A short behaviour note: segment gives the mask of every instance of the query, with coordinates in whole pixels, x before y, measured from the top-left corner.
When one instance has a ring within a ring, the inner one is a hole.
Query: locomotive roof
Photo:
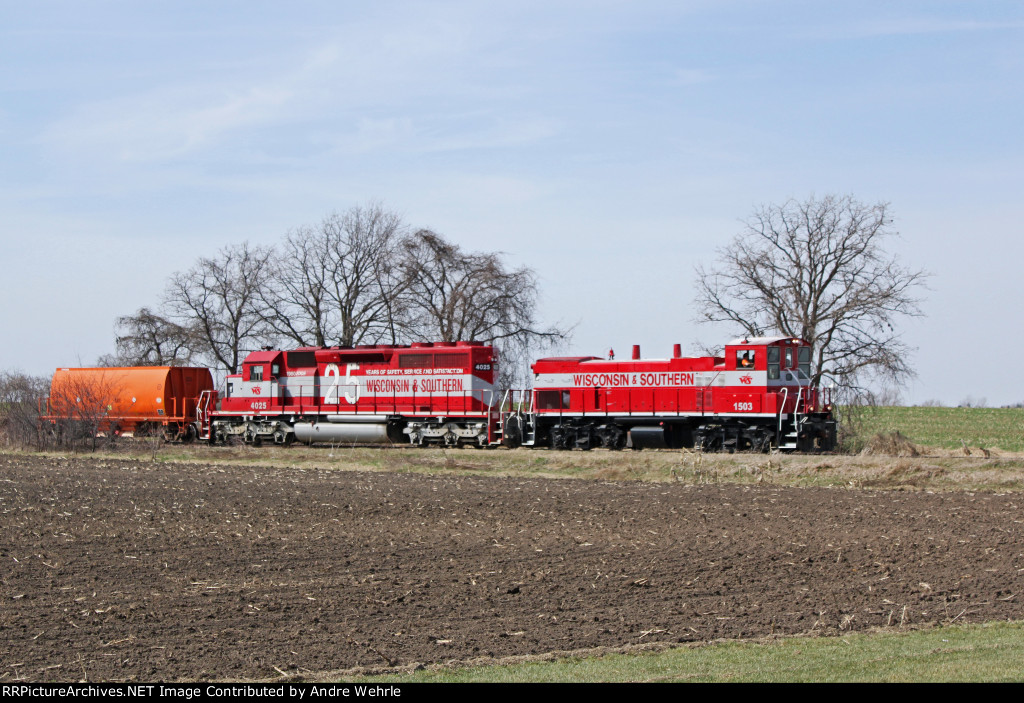
[[[270,362],[276,359],[282,352],[280,351],[260,351],[256,352],[253,352],[246,357],[244,361],[246,363],[259,363]]]
[[[806,343],[797,338],[789,336],[773,336],[771,337],[750,337],[738,338],[727,343],[728,346],[757,345],[769,345],[788,340],[794,340],[799,342]]]

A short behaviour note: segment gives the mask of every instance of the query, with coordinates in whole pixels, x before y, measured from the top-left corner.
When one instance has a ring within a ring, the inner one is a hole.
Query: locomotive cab
[[[246,416],[255,417],[275,410],[280,404],[280,391],[279,380],[283,363],[283,354],[278,351],[262,351],[252,353],[246,358],[239,373],[228,375],[225,380],[225,392],[221,402],[221,410],[234,412]]]
[[[817,405],[817,390],[812,388],[811,369],[811,345],[804,340],[793,337],[759,337],[734,340],[725,346],[724,368],[729,372],[749,372],[739,375],[737,379],[741,385],[763,387],[766,391],[766,403],[774,412],[807,412]]]

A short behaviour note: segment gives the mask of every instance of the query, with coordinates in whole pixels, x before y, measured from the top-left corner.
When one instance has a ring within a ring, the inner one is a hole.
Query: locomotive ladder
[[[509,418],[515,416],[522,434],[521,441],[522,446],[533,446],[536,439],[536,434],[533,410],[533,396],[530,389],[507,389],[498,407],[498,411],[496,439],[498,443],[504,441]],[[528,406],[524,408],[526,395],[529,394],[530,401]]]
[[[802,419],[800,411],[800,403],[804,389],[801,386],[796,397],[792,417],[792,424],[783,428],[783,417],[788,396],[788,388],[783,387],[781,395],[782,399],[780,405],[777,432],[777,448],[781,450],[784,449],[797,449],[798,445],[798,441]]]

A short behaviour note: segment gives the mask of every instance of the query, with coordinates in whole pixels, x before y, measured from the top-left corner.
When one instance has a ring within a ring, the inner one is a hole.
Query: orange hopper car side
[[[156,367],[59,368],[54,372],[45,415],[52,420],[80,418],[89,415],[99,419],[101,431],[132,432],[159,427],[170,437],[191,439],[194,434],[197,401],[201,392],[214,389],[210,371],[204,367]]]

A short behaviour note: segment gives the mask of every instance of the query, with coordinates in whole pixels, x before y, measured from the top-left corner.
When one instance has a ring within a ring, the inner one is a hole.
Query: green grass
[[[616,654],[469,668],[430,668],[406,674],[394,674],[345,680],[364,682],[824,682],[993,682],[1024,681],[1024,624],[996,623],[982,626],[946,627],[902,633],[851,634],[840,638],[791,638],[759,643],[731,642],[637,654]]]
[[[1016,452],[1024,451],[1024,408],[997,408],[885,407],[865,409],[861,412],[863,436],[870,436],[879,432],[899,431],[911,441],[918,444],[949,449],[961,449],[964,443],[974,451],[983,447],[989,449],[995,448]]]

